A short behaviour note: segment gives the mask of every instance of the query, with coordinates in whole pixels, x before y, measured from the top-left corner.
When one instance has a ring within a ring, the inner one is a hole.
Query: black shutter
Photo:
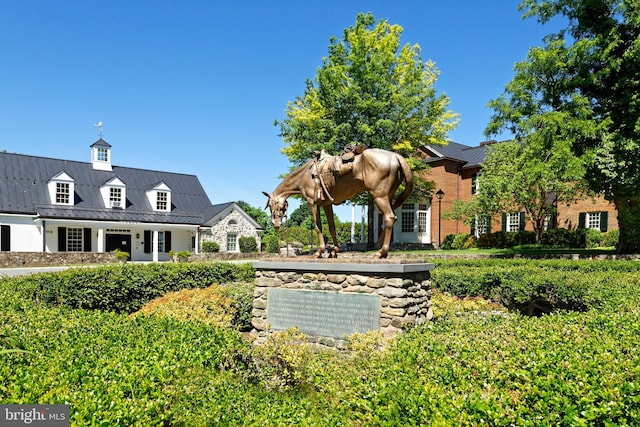
[[[600,213],[600,231],[603,232],[607,232],[608,230],[608,212],[604,211]]]
[[[58,227],[58,252],[66,252],[66,227]]]
[[[586,213],[582,212],[584,213],[579,213],[579,221],[578,228],[586,228]]]
[[[492,216],[487,216],[488,227],[487,228],[487,234],[490,234],[492,231]]]
[[[164,238],[165,246],[164,250],[165,252],[169,252],[171,249],[171,232],[169,231],[165,231],[164,234]]]
[[[149,230],[144,230],[144,253],[151,253],[152,243],[152,232]]]
[[[523,230],[525,229],[526,221],[526,217],[525,212],[520,212],[519,215],[519,230]]]
[[[8,225],[4,225],[0,226],[0,251],[9,251],[11,250],[10,245],[10,226]]]
[[[504,213],[502,215],[502,231],[505,232],[507,231],[507,215],[508,214]]]
[[[92,240],[91,242],[92,236],[92,229],[90,228],[84,228],[83,233],[84,233],[83,244],[83,251],[86,252],[91,252],[92,250]]]

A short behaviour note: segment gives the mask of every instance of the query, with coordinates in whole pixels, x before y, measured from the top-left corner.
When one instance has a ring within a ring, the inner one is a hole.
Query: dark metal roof
[[[212,219],[225,209],[231,205],[235,203],[233,202],[229,202],[225,203],[214,205],[207,207],[204,213],[204,217],[205,221],[203,222],[207,222]]]
[[[89,147],[91,147],[100,146],[110,148],[111,146],[110,144],[105,141],[101,138],[98,140]]]
[[[134,221],[185,224],[204,224],[204,214],[211,203],[197,177],[193,175],[113,166],[112,171],[94,170],[91,163],[56,159],[9,153],[0,153],[0,212],[41,215],[42,217],[93,220]],[[52,204],[47,186],[49,179],[63,171],[73,178],[75,190],[73,208]],[[126,184],[126,209],[114,209],[105,207],[99,188],[115,176]],[[145,192],[159,182],[165,183],[171,190],[171,212],[165,213],[153,211]]]
[[[485,159],[488,145],[482,145],[475,147],[468,146],[454,142],[450,142],[444,146],[427,146],[426,148],[433,153],[437,153],[436,157],[433,157],[425,160],[427,163],[439,160],[444,158],[456,161],[462,163],[464,168],[477,167],[483,163]]]

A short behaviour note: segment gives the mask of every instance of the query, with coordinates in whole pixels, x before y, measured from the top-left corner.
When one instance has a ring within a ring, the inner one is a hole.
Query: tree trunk
[[[535,242],[536,244],[540,244],[544,230],[544,217],[542,218],[537,218],[534,222],[534,226],[535,238]]]
[[[614,201],[618,214],[618,225],[620,233],[619,241],[617,247],[617,253],[640,253],[640,197],[636,196],[631,198],[616,198]]]

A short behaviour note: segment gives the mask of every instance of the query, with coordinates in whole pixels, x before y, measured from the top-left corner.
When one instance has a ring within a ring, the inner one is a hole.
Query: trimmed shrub
[[[466,241],[467,241],[470,236],[468,233],[461,233],[455,235],[452,243],[451,244],[451,249],[458,250],[463,249],[464,246]]]
[[[254,287],[251,282],[233,282],[227,284],[222,288],[227,296],[231,299],[232,315],[231,322],[233,326],[242,331],[249,331],[252,327],[251,323],[253,318]]]
[[[602,234],[599,230],[595,229],[585,229],[585,248],[590,249],[595,248],[600,246],[602,239]]]
[[[148,302],[132,316],[149,315],[167,316],[180,321],[197,321],[208,325],[212,325],[222,327],[227,327],[231,326],[232,313],[232,301],[224,292],[222,286],[215,284],[203,289],[185,289],[174,292],[169,292],[159,297]]]
[[[471,236],[471,234],[466,240],[463,245],[462,249],[472,249],[477,247],[476,240],[475,236]]]
[[[219,263],[189,263],[135,264],[115,265],[87,268],[74,268],[62,272],[38,274],[21,278],[20,291],[28,298],[55,306],[61,306],[73,308],[96,309],[121,313],[130,313],[138,310],[149,301],[168,292],[194,288],[204,288],[214,283],[245,282],[252,282],[256,272],[250,264]]]
[[[606,233],[602,236],[602,240],[601,245],[604,247],[613,247],[617,246],[619,239],[620,231],[617,229],[613,230],[611,230]]]
[[[270,234],[270,235],[265,236],[262,238],[262,242],[264,246],[263,249],[268,253],[279,253],[279,245],[278,236],[274,234]]]
[[[220,247],[218,243],[214,241],[203,241],[202,244],[202,251],[206,253],[216,253],[220,251]]]
[[[515,232],[508,232],[500,231],[492,233],[488,233],[480,236],[476,245],[481,248],[497,248],[501,249],[530,244],[534,244],[536,237],[535,232],[526,230],[523,230]]]
[[[438,261],[436,267],[432,272],[432,279],[435,287],[439,290],[462,298],[484,296],[509,308],[528,315],[536,315],[561,310],[585,311],[591,309],[601,309],[606,306],[617,307],[621,309],[640,305],[640,289],[635,284],[640,282],[640,272],[636,264],[623,261],[526,260],[484,260],[480,263],[464,260],[453,260],[449,261]]]
[[[239,242],[240,252],[243,253],[252,253],[257,252],[257,242],[254,236],[242,236],[240,237],[239,238]]]
[[[487,233],[480,235],[479,238],[478,237],[476,244],[478,248],[492,248],[496,247],[495,234],[496,233]]]
[[[448,250],[452,249],[452,245],[454,241],[456,235],[454,234],[449,234],[445,236],[444,240],[443,240],[440,248],[444,250]]]

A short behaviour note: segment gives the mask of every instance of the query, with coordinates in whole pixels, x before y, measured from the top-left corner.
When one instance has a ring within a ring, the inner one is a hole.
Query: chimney
[[[479,146],[486,146],[491,145],[497,143],[497,140],[488,140],[486,141],[480,142]]]

